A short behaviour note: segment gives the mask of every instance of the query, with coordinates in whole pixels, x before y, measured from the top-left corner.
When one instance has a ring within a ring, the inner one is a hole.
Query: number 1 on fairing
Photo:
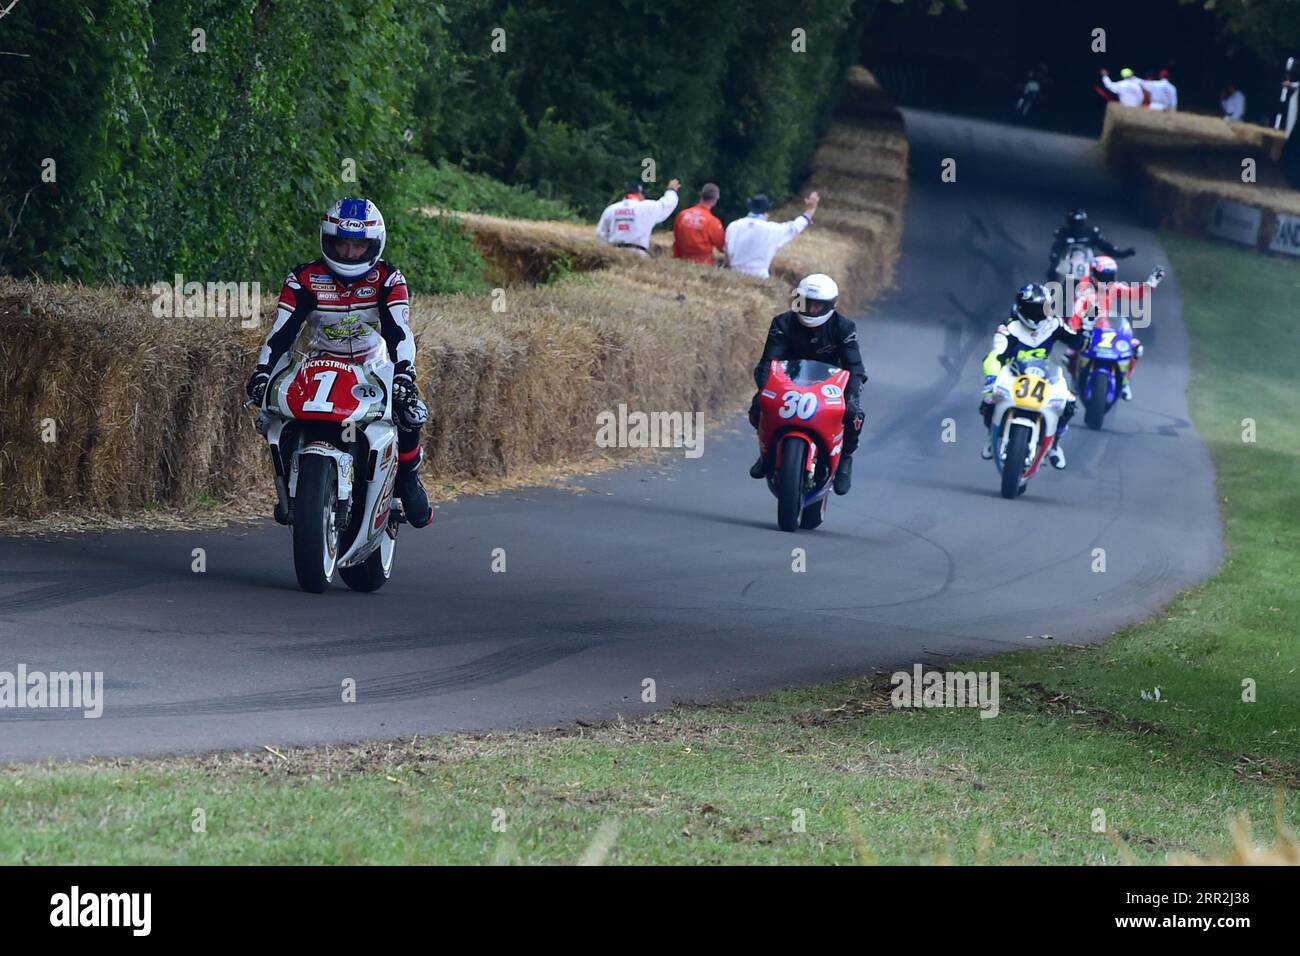
[[[337,377],[338,372],[331,370],[317,372],[312,378],[319,383],[314,397],[303,404],[303,410],[316,412],[331,413],[335,404],[328,400]]]

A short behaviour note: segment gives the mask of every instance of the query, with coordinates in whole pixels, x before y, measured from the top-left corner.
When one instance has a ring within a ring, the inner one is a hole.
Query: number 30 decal
[[[787,419],[797,416],[801,419],[806,420],[811,419],[817,410],[818,402],[816,395],[811,393],[803,393],[791,390],[785,393],[782,397],[784,405],[778,411],[780,417]]]

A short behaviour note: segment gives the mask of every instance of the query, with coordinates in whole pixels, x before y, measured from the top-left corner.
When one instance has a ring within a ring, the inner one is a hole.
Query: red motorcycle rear
[[[778,526],[786,532],[819,527],[825,517],[834,476],[842,455],[844,433],[845,391],[851,372],[824,363],[806,360],[785,362],[773,361],[760,398],[759,444],[767,467],[767,483],[778,501]]]

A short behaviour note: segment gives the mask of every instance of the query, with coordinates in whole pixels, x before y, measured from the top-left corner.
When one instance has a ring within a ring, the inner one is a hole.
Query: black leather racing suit
[[[814,360],[849,370],[851,375],[845,391],[845,424],[843,456],[851,455],[858,445],[863,414],[859,399],[861,386],[867,379],[854,322],[837,311],[821,326],[812,329],[803,325],[794,311],[786,311],[772,320],[762,354],[754,370],[754,378],[760,393],[768,378],[770,361],[778,360]],[[755,393],[749,412],[750,423],[757,429],[759,422],[759,393]]]
[[[1108,255],[1114,258],[1125,258],[1133,255],[1135,250],[1118,248],[1103,236],[1099,228],[1095,226],[1087,226],[1078,234],[1072,233],[1067,225],[1056,229],[1053,235],[1053,241],[1049,254],[1049,265],[1047,271],[1048,281],[1057,279],[1057,267],[1068,246],[1073,243],[1084,243],[1090,246],[1096,254]]]

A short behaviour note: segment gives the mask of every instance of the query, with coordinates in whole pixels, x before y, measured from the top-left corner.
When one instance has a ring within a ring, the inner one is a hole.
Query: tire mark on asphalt
[[[585,637],[555,640],[530,647],[531,641],[522,641],[469,662],[430,670],[358,679],[357,706],[425,697],[435,697],[472,687],[485,687],[517,677],[602,644],[604,640]],[[295,690],[270,691],[151,704],[105,705],[105,715],[114,720],[155,717],[186,717],[316,709],[340,706],[340,685],[332,683]],[[0,713],[0,723],[13,723],[26,720],[84,720],[80,710],[22,710],[2,709]]]
[[[140,580],[136,576],[119,572],[88,572],[81,570],[65,572],[65,578],[6,597],[0,598],[0,612],[13,612],[28,613],[61,607],[96,597],[109,595],[154,583]],[[49,578],[57,578],[60,572],[37,572],[34,576]]]

